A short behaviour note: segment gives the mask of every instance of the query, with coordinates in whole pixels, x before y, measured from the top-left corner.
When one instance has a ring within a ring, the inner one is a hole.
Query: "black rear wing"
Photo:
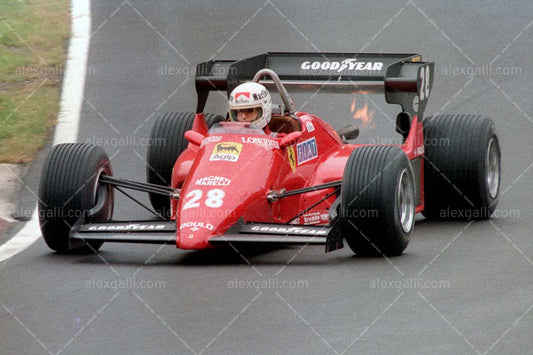
[[[271,52],[237,61],[215,60],[199,64],[196,71],[196,88],[198,96],[197,113],[203,112],[210,91],[218,90],[227,91],[228,95],[237,85],[251,80],[258,71],[265,68],[273,70],[279,77],[289,92],[314,92],[318,91],[326,93],[362,93],[366,94],[383,93],[388,103],[401,105],[402,109],[412,117],[422,118],[432,87],[434,66],[434,62],[422,62],[421,56],[417,54],[348,53],[334,53]],[[275,86],[272,80],[262,80],[259,82],[271,90]]]

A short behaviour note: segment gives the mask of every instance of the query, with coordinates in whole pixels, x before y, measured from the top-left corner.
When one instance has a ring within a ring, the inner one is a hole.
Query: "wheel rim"
[[[95,182],[94,193],[93,199],[97,204],[98,200],[97,198],[99,189],[104,189],[105,193],[104,199],[106,200],[105,204],[109,205],[109,200],[112,199],[112,188],[109,184],[104,186],[99,184],[100,177],[103,175],[107,176],[111,176],[111,172],[105,167],[101,167],[98,172]],[[108,220],[111,219],[113,212],[113,208],[109,208],[106,216],[103,216],[104,220]]]
[[[414,192],[413,180],[408,170],[404,169],[401,174],[399,181],[398,192],[398,205],[399,217],[402,230],[406,233],[410,232],[413,226],[414,222],[415,209]]]
[[[490,197],[494,199],[498,194],[500,175],[500,164],[499,149],[495,138],[492,138],[489,143],[486,156],[486,162],[487,166],[486,175],[486,181],[489,191]]]

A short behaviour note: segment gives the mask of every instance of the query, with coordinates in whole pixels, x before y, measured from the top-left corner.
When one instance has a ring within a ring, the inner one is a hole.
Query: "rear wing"
[[[314,92],[318,91],[326,93],[361,93],[365,94],[384,93],[387,103],[401,105],[403,111],[411,117],[417,116],[421,121],[432,87],[434,66],[434,62],[422,62],[421,56],[416,54],[342,53],[271,52],[237,61],[215,60],[199,64],[196,71],[196,88],[198,96],[197,113],[203,112],[209,92],[217,90],[227,91],[228,95],[237,85],[251,80],[258,71],[265,68],[273,70],[279,77],[289,92]],[[275,88],[272,80],[258,81],[270,89]]]

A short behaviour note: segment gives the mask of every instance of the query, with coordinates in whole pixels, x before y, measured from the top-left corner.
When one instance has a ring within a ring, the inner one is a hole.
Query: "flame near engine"
[[[373,121],[373,117],[375,113],[375,110],[369,110],[368,106],[368,102],[365,101],[364,106],[356,110],[356,97],[354,97],[351,106],[351,113],[353,113],[353,118],[361,122],[361,127],[365,129],[373,129],[377,126]]]

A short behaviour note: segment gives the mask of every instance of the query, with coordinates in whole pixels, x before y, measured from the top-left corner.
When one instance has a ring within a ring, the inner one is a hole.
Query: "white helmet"
[[[237,86],[231,93],[229,99],[229,116],[232,121],[238,121],[237,116],[238,110],[246,109],[259,108],[256,119],[254,121],[250,122],[252,126],[262,129],[271,121],[272,106],[271,97],[269,92],[263,85],[253,82],[249,82]]]

